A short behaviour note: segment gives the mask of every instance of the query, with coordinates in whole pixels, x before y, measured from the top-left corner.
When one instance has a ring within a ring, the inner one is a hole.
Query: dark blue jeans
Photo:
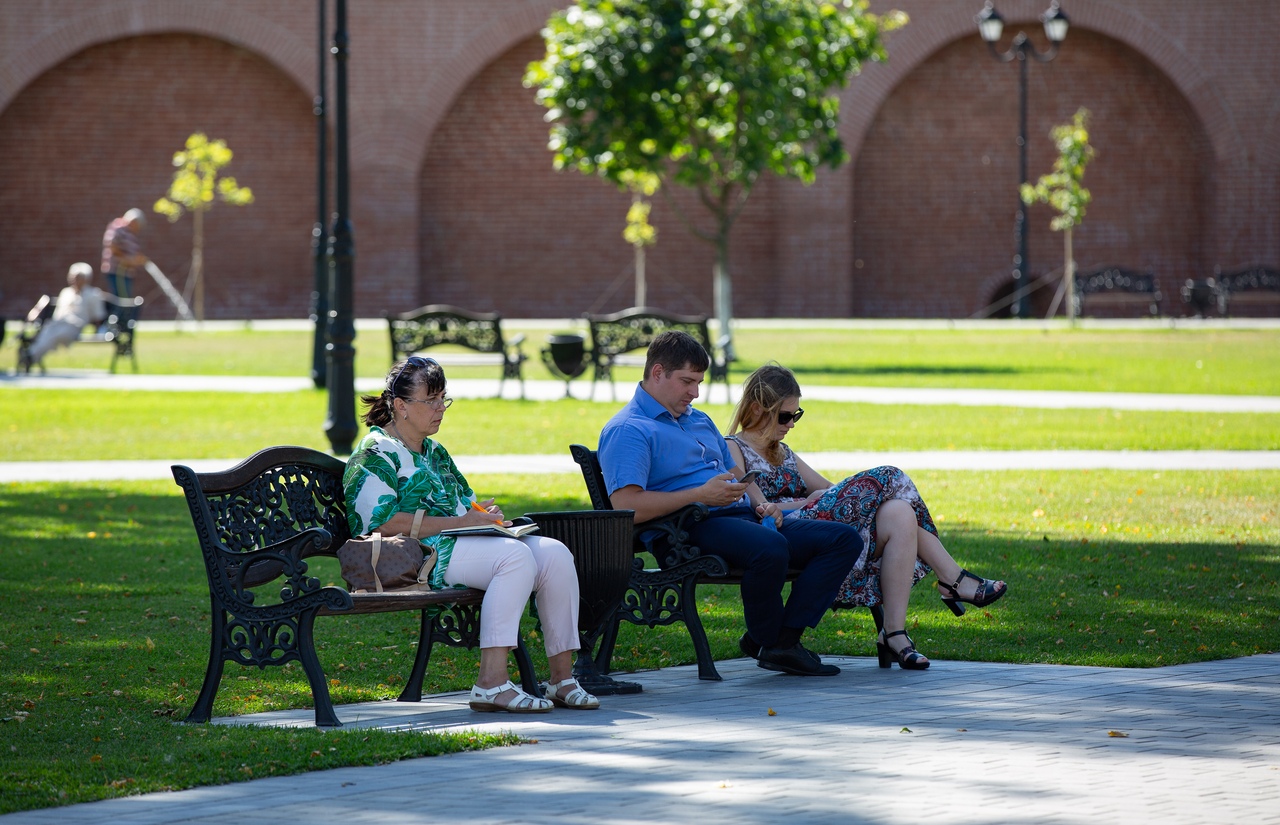
[[[798,629],[815,627],[832,603],[839,587],[861,552],[863,543],[856,529],[839,522],[793,519],[784,521],[779,531],[763,526],[748,508],[736,507],[713,512],[709,518],[691,527],[690,540],[704,552],[721,556],[732,566],[743,570],[741,589],[746,627],[751,638],[764,647],[774,646],[783,627]],[[784,605],[782,595],[789,567],[801,570]]]
[[[105,274],[105,278],[109,292],[120,298],[133,298],[133,277],[130,275],[121,275],[117,272],[113,271]]]

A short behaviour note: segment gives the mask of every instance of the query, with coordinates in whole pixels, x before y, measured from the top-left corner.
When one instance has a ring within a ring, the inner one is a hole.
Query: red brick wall
[[[232,171],[260,200],[246,209],[217,206],[209,216],[209,317],[302,316],[311,290],[309,235],[314,216],[314,123],[310,113],[316,32],[312,0],[100,0],[46,0],[40,4],[0,3],[0,205],[7,217],[6,266],[0,268],[0,313],[19,316],[78,259],[96,260],[103,226],[130,205],[148,207],[166,188],[171,153],[197,128],[227,139],[237,155]],[[432,301],[563,318],[631,304],[631,251],[620,238],[628,198],[601,182],[551,171],[542,114],[518,79],[538,53],[537,30],[559,0],[381,0],[350,6],[351,184],[356,247],[356,313],[367,315]],[[1016,69],[993,62],[973,30],[978,1],[874,0],[876,9],[904,8],[913,22],[889,39],[890,62],[872,66],[842,94],[842,133],[856,161],[806,187],[770,179],[760,184],[733,235],[737,313],[750,316],[968,315],[998,294],[1010,265],[1016,175]],[[1096,197],[1075,244],[1081,262],[1155,268],[1174,314],[1179,280],[1251,262],[1280,264],[1280,53],[1270,42],[1280,25],[1280,2],[1245,0],[1205,7],[1199,0],[1069,0],[1072,29],[1056,62],[1031,65],[1030,175],[1046,172],[1053,157],[1047,130],[1083,105],[1094,111],[1093,135],[1099,154],[1086,179]],[[650,302],[710,313],[712,249],[690,237],[661,198],[653,207],[660,243],[649,254]],[[164,269],[181,279],[189,252],[190,221],[171,226],[155,219],[143,242]],[[1035,206],[1031,215],[1031,273],[1060,265],[1061,237],[1047,229],[1049,209]],[[1037,31],[1044,0],[999,0],[1010,31]],[[147,317],[163,317],[165,304],[156,292]],[[688,192],[676,191],[676,200],[698,213]]]
[[[102,235],[107,222],[135,205],[148,213],[149,223],[141,238],[143,249],[181,289],[191,254],[192,218],[186,215],[173,225],[151,210],[155,201],[166,193],[172,174],[171,158],[193,130],[224,139],[236,154],[227,172],[254,191],[256,203],[240,208],[218,203],[205,215],[206,316],[210,318],[305,316],[312,285],[307,243],[314,220],[314,124],[308,96],[258,56],[231,45],[204,37],[177,34],[129,38],[90,48],[72,56],[22,90],[0,116],[0,212],[10,217],[7,263],[0,271],[0,289],[10,318],[24,313],[42,293],[60,289],[69,263],[79,260],[100,264]],[[146,275],[134,288],[149,299],[144,317],[173,317],[173,309]]]
[[[494,61],[465,88],[432,137],[421,179],[422,227],[420,236],[422,268],[418,297],[420,303],[447,303],[517,315],[576,317],[585,312],[607,312],[633,305],[633,249],[621,238],[631,197],[609,183],[571,171],[554,171],[542,109],[520,83],[525,66],[542,55],[541,39],[531,37]],[[658,242],[646,250],[647,299],[651,305],[711,314],[713,246],[692,236],[660,194],[655,198],[650,220],[658,230]],[[739,314],[768,315],[773,293],[768,276],[774,260],[769,213],[769,182],[759,186],[733,231],[729,265],[739,286],[734,303]],[[704,213],[687,192],[673,187],[672,194],[683,210],[709,229]]]
[[[1018,64],[999,65],[971,37],[947,46],[905,78],[879,112],[854,167],[854,231],[853,316],[965,317],[988,305],[1007,282],[1015,247],[1013,233],[1018,177]],[[1084,178],[1094,200],[1072,238],[1078,270],[1111,265],[1154,271],[1168,297],[1166,312],[1181,313],[1175,290],[1187,277],[1206,275],[1204,201],[1212,157],[1208,141],[1180,95],[1145,59],[1109,38],[1078,30],[1051,64],[1030,63],[1028,86],[1028,179],[1050,172],[1057,153],[1048,134],[1054,125],[1069,122],[1078,107],[1090,109],[1090,141],[1097,153]],[[1029,273],[1032,280],[1063,266],[1063,237],[1048,226],[1055,213],[1047,204],[1029,207]],[[1051,291],[1041,291],[1032,303],[1047,310]]]

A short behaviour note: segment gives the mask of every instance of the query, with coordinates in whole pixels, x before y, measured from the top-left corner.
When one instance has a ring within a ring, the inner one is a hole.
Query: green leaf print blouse
[[[349,528],[353,536],[364,536],[374,532],[399,512],[411,514],[422,508],[427,516],[448,517],[465,515],[476,496],[445,448],[430,438],[424,440],[423,452],[415,453],[377,427],[371,427],[370,432],[361,440],[347,464],[343,479]],[[453,537],[436,535],[420,539],[423,544],[436,549],[439,558],[430,579],[432,588],[445,588],[444,576],[456,541]]]

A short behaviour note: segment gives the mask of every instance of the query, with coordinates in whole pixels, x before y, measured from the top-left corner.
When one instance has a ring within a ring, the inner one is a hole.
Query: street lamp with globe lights
[[[1004,20],[995,9],[992,2],[988,0],[975,19],[980,35],[995,58],[1005,63],[1017,60],[1019,65],[1019,132],[1017,141],[1019,149],[1019,193],[1022,185],[1027,183],[1027,97],[1028,57],[1043,63],[1053,60],[1069,29],[1069,21],[1055,0],[1040,18],[1050,45],[1044,52],[1038,51],[1024,32],[1019,31],[1012,41],[1008,49],[1002,52],[995,48],[1004,30]],[[1028,282],[1027,223],[1026,205],[1019,194],[1015,225],[1015,242],[1016,250],[1012,272],[1013,288],[1013,301],[1010,308],[1011,315],[1020,318],[1029,317],[1030,302],[1025,291]]]

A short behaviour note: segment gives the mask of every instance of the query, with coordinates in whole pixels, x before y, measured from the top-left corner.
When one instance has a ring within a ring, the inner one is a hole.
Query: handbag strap
[[[420,530],[425,511],[422,509],[418,509],[415,513],[410,533],[410,537],[417,540],[420,536]]]
[[[384,589],[377,570],[378,563],[380,556],[382,537],[380,533],[374,532],[371,537],[373,541],[371,553],[371,565],[376,592],[380,594],[383,593]]]

